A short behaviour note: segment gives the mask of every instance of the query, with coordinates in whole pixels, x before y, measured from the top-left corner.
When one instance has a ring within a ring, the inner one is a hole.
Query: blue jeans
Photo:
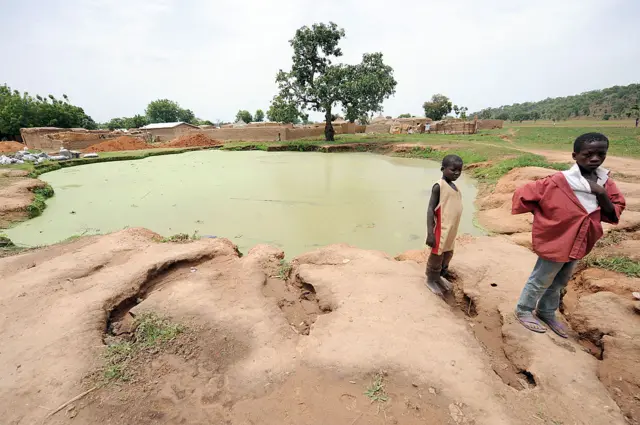
[[[572,261],[565,263],[560,263],[547,260],[539,257],[530,276],[523,289],[516,308],[516,313],[521,314],[531,313],[535,309],[539,316],[547,318],[555,318],[555,313],[559,308],[562,290],[566,287],[572,275],[576,265],[576,261]]]

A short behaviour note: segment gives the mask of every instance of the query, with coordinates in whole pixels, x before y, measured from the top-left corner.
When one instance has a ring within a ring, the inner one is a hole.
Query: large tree
[[[310,27],[305,26],[297,30],[295,36],[290,42],[294,52],[292,59],[293,63],[290,72],[280,71],[276,78],[280,91],[280,96],[285,103],[292,103],[296,109],[302,112],[309,109],[325,113],[325,140],[334,141],[334,130],[331,122],[334,108],[340,104],[351,121],[371,111],[381,110],[382,101],[392,95],[395,91],[396,82],[393,78],[393,69],[382,62],[382,53],[365,54],[361,63],[357,65],[333,64],[333,60],[343,55],[338,43],[346,33],[334,23],[315,24]]]
[[[423,107],[426,117],[431,119],[435,121],[441,120],[445,116],[452,111],[452,104],[448,97],[441,94],[434,94],[431,99],[431,101],[424,102]]]
[[[267,118],[273,122],[290,123],[297,124],[300,122],[301,114],[297,108],[296,104],[283,98],[284,97],[278,95],[274,97],[270,106],[267,112]]]
[[[150,123],[183,122],[191,123],[195,118],[194,113],[190,110],[181,108],[177,102],[166,99],[159,99],[149,103],[145,112]]]
[[[264,114],[263,110],[259,109],[255,112],[254,119],[256,122],[260,122],[264,121],[265,114]]]
[[[364,54],[361,64],[345,67],[346,77],[342,91],[342,96],[341,100],[345,117],[349,121],[353,123],[355,120],[367,115],[368,113],[381,111],[383,101],[395,93],[395,88],[397,84],[393,76],[393,69],[389,66],[384,64],[381,53],[375,53],[371,54]]]

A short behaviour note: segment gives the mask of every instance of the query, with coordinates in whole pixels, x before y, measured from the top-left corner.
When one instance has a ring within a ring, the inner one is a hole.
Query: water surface
[[[281,247],[289,257],[329,244],[342,242],[368,249],[377,249],[393,254],[423,247],[427,205],[431,186],[441,176],[439,164],[428,160],[398,158],[362,153],[229,152],[217,151],[201,151],[175,155],[151,157],[143,160],[101,163],[63,169],[40,176],[55,189],[55,196],[49,200],[44,214],[5,231],[14,242],[27,245],[51,244],[75,235],[110,232],[127,227],[145,227],[164,235],[186,233],[230,238],[244,252],[256,244],[266,243]],[[476,190],[473,180],[463,175],[457,183],[463,194],[465,206],[460,233],[480,234],[472,223]]]

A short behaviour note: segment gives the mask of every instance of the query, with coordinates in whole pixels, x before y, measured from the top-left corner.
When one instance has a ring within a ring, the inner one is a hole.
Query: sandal
[[[439,282],[440,287],[446,292],[450,292],[453,290],[453,286],[446,278],[442,277],[440,277]]]
[[[522,313],[514,312],[516,319],[526,328],[531,331],[538,333],[545,333],[546,329],[535,316],[531,313]]]
[[[431,292],[440,297],[443,297],[444,295],[441,289],[436,282],[432,281],[431,282],[428,278],[426,279],[425,280],[425,285]]]
[[[546,318],[537,313],[535,315],[539,320],[543,322],[554,332],[559,336],[566,339],[568,336],[567,329],[565,325],[554,317],[552,318]]]

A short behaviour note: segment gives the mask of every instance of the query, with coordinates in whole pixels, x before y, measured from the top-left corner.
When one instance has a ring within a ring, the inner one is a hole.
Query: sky
[[[0,83],[31,94],[64,94],[100,123],[112,118],[142,114],[148,102],[161,98],[173,99],[202,119],[232,121],[239,109],[266,111],[277,90],[275,79],[278,70],[290,68],[292,51],[288,42],[300,26],[332,21],[347,31],[341,45],[344,55],[339,61],[356,64],[366,52],[383,52],[385,62],[393,67],[398,84],[395,95],[383,103],[385,115],[397,116],[402,113],[423,114],[421,105],[435,93],[446,94],[454,103],[474,111],[487,107],[575,94],[590,90],[639,82],[640,72],[640,0],[459,0],[455,2],[440,0],[351,1],[263,0],[226,1],[212,0],[0,0],[2,20]]]

